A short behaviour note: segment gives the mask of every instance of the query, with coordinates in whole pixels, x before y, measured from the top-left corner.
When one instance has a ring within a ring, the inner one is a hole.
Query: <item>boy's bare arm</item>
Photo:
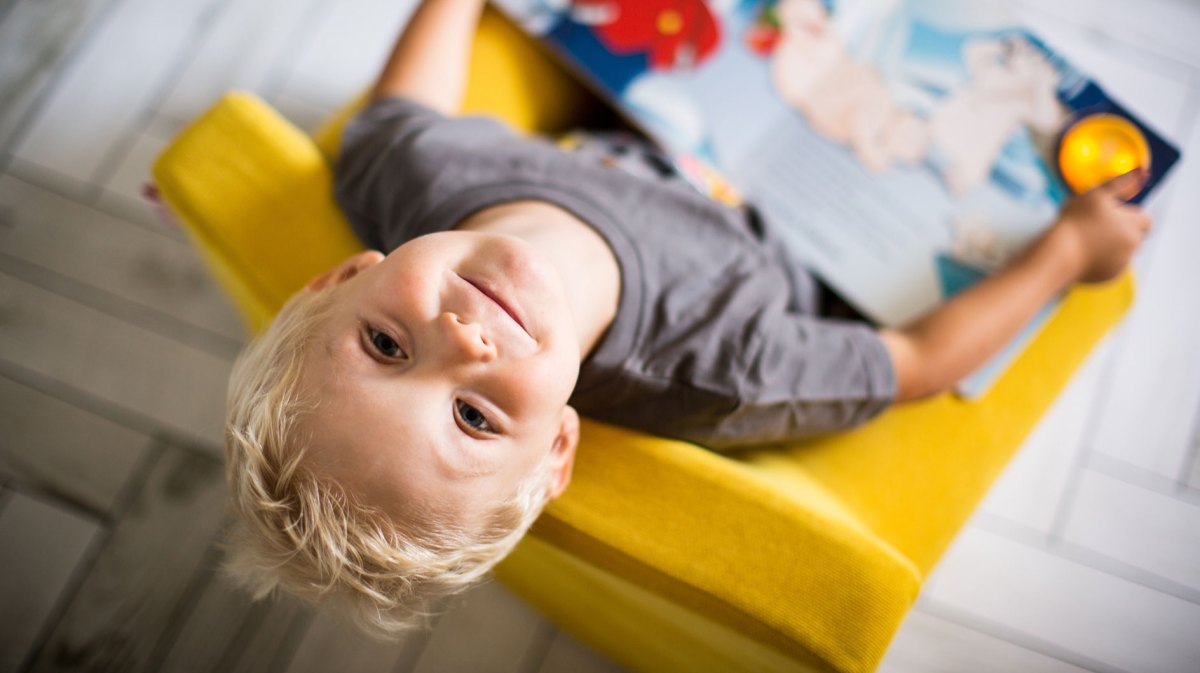
[[[1140,208],[1125,204],[1119,196],[1137,176],[1130,173],[1067,203],[1055,225],[1007,267],[947,301],[914,323],[901,329],[881,331],[881,336],[891,356],[897,379],[897,401],[907,401],[943,392],[980,366],[1011,341],[1045,303],[1074,282],[1102,282],[1119,276],[1150,227],[1150,217]]]
[[[371,91],[372,100],[390,96],[403,96],[420,102],[447,115],[454,115],[459,109],[465,90],[471,47],[485,0],[424,0],[416,10],[398,39],[389,58]]]

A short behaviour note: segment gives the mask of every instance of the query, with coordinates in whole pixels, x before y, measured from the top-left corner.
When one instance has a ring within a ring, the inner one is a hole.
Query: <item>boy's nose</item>
[[[487,362],[492,360],[497,356],[495,344],[484,334],[480,325],[452,312],[445,312],[440,317],[448,344],[457,354],[469,360]]]

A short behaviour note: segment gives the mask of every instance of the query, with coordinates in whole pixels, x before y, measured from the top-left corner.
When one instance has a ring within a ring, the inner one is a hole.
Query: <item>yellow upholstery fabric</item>
[[[1103,287],[1078,287],[1069,294],[1056,315],[998,383],[983,399],[970,403],[949,395],[895,408],[858,431],[818,442],[746,454],[742,458],[755,469],[787,473],[797,470],[829,487],[858,519],[912,562],[923,575],[927,575],[980,499],[1093,346],[1131,304],[1134,295],[1132,274]]]
[[[1104,287],[1073,290],[1053,319],[987,397],[971,404],[948,396],[894,409],[860,430],[804,443],[725,455],[604,425],[585,423],[572,486],[541,517],[524,543],[498,569],[498,576],[573,634],[635,671],[873,671],[932,567],[1016,449],[1096,341],[1118,320],[1133,298],[1129,276]],[[260,101],[246,94],[230,94],[179,136],[156,162],[153,172],[161,193],[246,317],[251,332],[262,328],[291,292],[313,275],[359,248],[332,199],[330,162],[346,111],[319,135],[326,152]],[[596,113],[597,103],[510,26],[489,11],[481,26],[472,68],[470,109],[502,116],[518,128],[557,130]]]
[[[160,156],[153,169],[161,196],[179,219],[216,276],[242,312],[252,333],[265,327],[288,297],[315,274],[362,248],[348,228],[332,196],[332,176],[327,161],[305,134],[280,119],[279,115],[251,96],[231,94],[189,127]]]

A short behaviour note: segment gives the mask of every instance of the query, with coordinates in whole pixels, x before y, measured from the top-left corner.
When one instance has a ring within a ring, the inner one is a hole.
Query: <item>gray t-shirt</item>
[[[753,208],[731,208],[707,199],[677,175],[651,145],[630,135],[597,136],[569,151],[542,137],[522,137],[498,121],[483,117],[446,117],[416,102],[396,97],[372,103],[346,127],[336,181],[336,194],[358,236],[368,245],[388,252],[416,236],[451,229],[476,211],[507,202],[532,199],[555,203],[596,229],[613,250],[622,274],[622,291],[615,320],[584,363],[571,402],[584,416],[721,449],[799,438],[854,426],[881,412],[895,396],[895,380],[890,358],[875,330],[865,322],[822,318],[820,284],[783,250],[771,226]]]

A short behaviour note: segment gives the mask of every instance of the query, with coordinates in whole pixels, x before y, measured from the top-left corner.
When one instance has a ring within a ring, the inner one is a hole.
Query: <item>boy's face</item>
[[[319,405],[302,430],[311,433],[310,456],[318,470],[391,515],[421,507],[468,521],[515,493],[517,484],[547,458],[552,462],[551,497],[566,487],[578,431],[578,417],[566,404],[576,381],[581,357],[579,341],[561,281],[554,269],[531,247],[516,238],[486,233],[453,231],[416,238],[384,258],[377,251],[360,254],[310,282],[309,290],[334,284],[331,311],[307,351],[302,386],[314,393]]]

